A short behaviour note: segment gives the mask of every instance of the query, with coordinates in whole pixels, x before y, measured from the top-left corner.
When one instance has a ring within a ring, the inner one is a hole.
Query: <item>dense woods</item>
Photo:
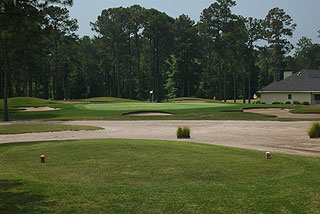
[[[273,81],[279,81],[286,70],[297,71],[303,68],[310,69],[318,69],[320,65],[320,45],[312,43],[311,39],[303,36],[295,46],[287,40],[293,35],[296,25],[290,16],[280,8],[272,8],[263,20],[250,17],[243,17],[232,13],[231,9],[237,4],[233,0],[217,0],[200,14],[200,21],[196,22],[184,14],[175,19],[155,9],[147,9],[137,5],[126,8],[111,8],[103,10],[96,20],[91,20],[92,30],[98,33],[93,39],[87,36],[80,38],[75,33],[78,27],[77,20],[70,18],[67,6],[73,5],[71,1],[2,0],[0,4],[0,50],[1,62],[0,66],[1,98],[16,96],[33,96],[48,99],[72,99],[103,96],[110,96],[144,100],[151,99],[150,91],[154,92],[154,100],[159,101],[169,98],[191,96],[206,98],[215,97],[220,100],[235,99],[250,99],[260,89]]]

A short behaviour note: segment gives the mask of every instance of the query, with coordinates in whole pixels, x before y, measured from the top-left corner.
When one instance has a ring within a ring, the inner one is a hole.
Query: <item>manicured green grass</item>
[[[194,102],[186,103],[154,103],[133,102],[129,103],[124,103],[92,104],[78,104],[74,106],[76,108],[92,110],[116,111],[153,111],[157,110],[161,111],[178,110],[199,109],[206,108],[217,108],[230,107],[230,104],[214,103],[198,103]],[[235,104],[233,107],[237,107]]]
[[[102,98],[91,99],[89,100],[97,100],[82,104],[76,103],[63,104],[58,102],[44,100],[33,98],[9,98],[9,116],[10,120],[274,120],[291,121],[304,120],[302,119],[281,119],[266,115],[241,112],[245,108],[265,108],[269,107],[286,108],[290,108],[297,109],[302,108],[306,109],[305,106],[297,105],[275,105],[253,104],[243,104],[239,103],[235,104],[219,102],[213,102],[209,101],[203,102],[171,102],[155,103],[136,101],[123,102],[113,98]],[[62,110],[35,112],[27,112],[15,111],[18,106],[22,107],[27,106],[46,106],[55,108],[59,108]],[[139,111],[157,111],[171,113],[174,115],[166,116],[131,116],[127,113]],[[0,110],[0,120],[3,120],[3,111]]]
[[[94,97],[96,98],[81,99],[78,101],[93,102],[105,102],[109,103],[109,102],[113,103],[128,102],[138,102],[138,101],[127,99],[120,98],[110,97]]]
[[[272,153],[272,159],[268,160],[264,158],[264,152],[237,149],[201,144],[181,142],[153,141],[139,140],[84,140],[80,141],[72,141],[8,144],[0,146],[0,210],[4,213],[278,213],[319,213],[320,207],[320,158],[296,156]],[[46,155],[47,162],[40,164],[40,154]]]
[[[103,128],[93,126],[89,126],[71,125],[60,124],[38,123],[31,123],[33,124],[27,123],[29,124],[18,124],[0,125],[0,134],[17,134],[28,133],[47,132],[68,131],[73,131],[88,130],[86,131],[93,130],[100,130]]]

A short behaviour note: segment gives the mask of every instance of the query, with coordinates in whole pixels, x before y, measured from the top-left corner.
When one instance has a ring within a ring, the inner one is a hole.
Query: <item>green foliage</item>
[[[303,105],[310,105],[310,103],[305,101],[305,102],[300,103]]]
[[[320,126],[319,122],[314,122],[311,126],[308,131],[308,134],[310,138],[319,138],[320,136]]]
[[[298,101],[293,101],[293,104],[298,105],[301,103]]]
[[[7,70],[8,77],[10,96],[24,96],[63,99],[79,99],[93,97],[119,97],[131,99],[149,100],[149,91],[154,91],[155,100],[159,102],[167,98],[185,97],[218,98],[235,99],[246,98],[273,81],[273,68],[277,68],[275,77],[278,78],[283,70],[289,67],[295,70],[299,68],[318,69],[320,64],[320,45],[312,43],[310,39],[302,37],[298,43],[296,53],[292,56],[283,55],[292,48],[286,37],[291,36],[295,27],[290,16],[281,9],[275,8],[271,10],[264,21],[258,19],[242,17],[232,13],[232,9],[237,3],[231,0],[218,0],[202,11],[199,24],[186,15],[182,15],[175,19],[156,9],[147,9],[137,5],[126,8],[122,7],[111,8],[103,10],[97,20],[92,20],[91,26],[99,35],[91,38],[87,36],[80,38],[73,33],[77,28],[77,21],[70,18],[68,10],[59,3],[71,5],[72,1],[50,1],[45,4],[37,4],[36,1],[27,0],[25,1],[1,1],[0,26],[1,30],[0,47],[4,54],[2,71]],[[269,42],[269,46],[254,48],[254,43],[261,38]],[[4,91],[0,88],[0,98]]]
[[[292,104],[290,103],[292,102],[288,101],[284,104]]]
[[[184,128],[183,126],[183,128],[179,126],[176,132],[177,138],[190,138],[190,128],[185,126]]]
[[[274,102],[271,104],[284,104],[281,102]]]

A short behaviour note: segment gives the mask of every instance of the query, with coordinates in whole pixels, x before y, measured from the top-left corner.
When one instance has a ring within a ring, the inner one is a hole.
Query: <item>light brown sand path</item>
[[[134,139],[153,139],[177,141],[175,133],[178,126],[189,126],[191,130],[191,139],[185,139],[181,141],[188,141],[234,147],[252,149],[266,151],[313,156],[320,156],[320,139],[310,139],[306,133],[312,122],[307,121],[299,122],[258,121],[160,121],[79,121],[47,122],[50,123],[57,123],[77,125],[89,125],[102,127],[106,130],[92,131],[74,131],[24,134],[12,135],[0,135],[0,143],[21,142],[59,140],[86,139],[115,138]],[[1,122],[0,125],[15,123],[32,123],[30,122],[15,122],[5,123]]]

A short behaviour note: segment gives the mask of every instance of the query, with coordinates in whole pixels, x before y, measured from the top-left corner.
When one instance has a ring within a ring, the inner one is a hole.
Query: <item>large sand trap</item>
[[[273,108],[258,108],[256,109],[245,109],[244,112],[257,113],[261,114],[272,115],[276,116],[280,118],[300,118],[315,119],[319,118],[320,120],[320,114],[295,114],[288,112],[292,109]]]
[[[115,138],[128,139],[151,139],[160,140],[183,141],[195,142],[242,148],[265,151],[286,153],[320,157],[320,139],[310,139],[306,133],[311,124],[311,121],[291,122],[267,121],[203,121],[197,120],[193,121],[161,120],[153,120],[151,121],[58,121],[51,121],[46,123],[55,123],[77,125],[85,125],[98,126],[104,128],[104,130],[94,131],[71,131],[43,133],[35,133],[12,135],[0,135],[0,143],[41,141],[58,140],[93,139]],[[176,131],[179,126],[189,126],[191,130],[191,139],[178,140],[176,137]],[[33,123],[20,121],[18,122],[0,122],[0,124],[25,123]]]
[[[43,107],[42,107],[22,107],[18,109],[21,111],[33,112],[42,111],[47,111],[60,110],[60,108]]]

